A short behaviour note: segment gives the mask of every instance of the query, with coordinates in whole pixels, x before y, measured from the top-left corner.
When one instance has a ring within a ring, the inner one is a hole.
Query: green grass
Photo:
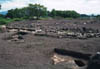
[[[51,17],[40,17],[40,20],[44,20],[53,19]]]
[[[15,18],[11,20],[15,21],[21,21],[26,19],[23,18]]]
[[[4,25],[9,23],[13,21],[12,19],[2,18],[0,18],[0,25]]]
[[[5,25],[12,22],[17,21],[21,21],[25,19],[23,18],[12,18],[14,19],[6,18],[0,18],[0,25]]]

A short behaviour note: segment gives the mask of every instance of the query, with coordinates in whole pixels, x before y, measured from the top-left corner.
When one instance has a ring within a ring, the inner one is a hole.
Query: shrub
[[[2,20],[1,18],[0,23],[0,25],[4,25],[8,23],[7,22],[6,20]]]
[[[0,25],[4,25],[14,21],[13,19],[7,18],[0,18]]]

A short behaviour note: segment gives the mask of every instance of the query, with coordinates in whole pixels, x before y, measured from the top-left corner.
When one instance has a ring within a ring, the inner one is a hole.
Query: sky
[[[85,14],[100,14],[100,0],[0,0],[0,4],[2,5],[2,9],[0,11],[6,11],[10,9],[18,8],[22,8],[23,7],[28,6],[28,4],[32,3],[32,4],[36,3],[40,3],[42,5],[46,6],[48,9],[49,10],[55,9],[60,10],[74,10],[78,12],[78,13]]]

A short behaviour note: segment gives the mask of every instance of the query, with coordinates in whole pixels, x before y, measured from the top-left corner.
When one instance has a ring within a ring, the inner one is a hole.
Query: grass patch
[[[21,21],[25,19],[23,18],[15,18],[11,20],[15,21]]]
[[[13,21],[12,19],[2,18],[0,18],[0,25],[5,25]]]
[[[6,18],[0,18],[0,25],[5,25],[12,22],[17,21],[21,21],[25,19],[23,18],[12,18],[14,19]]]

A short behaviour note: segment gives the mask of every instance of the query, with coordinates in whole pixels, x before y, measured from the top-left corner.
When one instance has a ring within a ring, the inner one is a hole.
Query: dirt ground
[[[100,38],[92,38],[84,40],[77,39],[63,38],[56,38],[44,36],[36,36],[33,34],[27,34],[22,36],[23,38],[22,40],[16,41],[12,41],[9,39],[3,39],[6,38],[10,35],[9,34],[8,32],[3,32],[5,33],[0,33],[0,69],[80,69],[84,68],[85,69],[85,65],[86,67],[89,60],[88,56],[95,54],[95,53],[100,51]],[[84,27],[98,29],[100,30],[100,21],[98,20],[76,20],[78,19],[68,20],[63,19],[61,20],[37,20],[39,21],[33,20],[19,21],[12,23],[6,26],[13,28],[34,28],[40,26],[43,30],[47,29],[48,30],[53,30],[57,29],[58,30],[65,27],[71,28],[69,27]],[[77,62],[75,63],[74,64],[75,60],[79,60],[83,62],[84,62],[83,66],[77,64]],[[74,60],[73,64],[72,62],[67,62],[66,59],[69,59],[70,57],[73,62]],[[70,53],[66,53],[62,50],[65,50]],[[56,57],[53,55],[57,54]],[[79,56],[77,55],[78,53],[79,55]],[[53,57],[54,59],[51,58]],[[62,59],[64,60],[59,60]],[[55,63],[56,61],[56,65]],[[56,59],[58,60],[55,60]]]

